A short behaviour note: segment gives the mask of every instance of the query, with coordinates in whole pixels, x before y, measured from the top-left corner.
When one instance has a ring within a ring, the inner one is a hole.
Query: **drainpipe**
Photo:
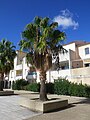
[[[69,68],[70,80],[72,76],[71,74],[72,64],[70,56],[71,55],[70,52],[70,48],[68,52],[69,56]]]

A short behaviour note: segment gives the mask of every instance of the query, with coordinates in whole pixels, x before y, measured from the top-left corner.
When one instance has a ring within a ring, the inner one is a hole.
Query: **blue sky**
[[[52,21],[57,21],[59,24],[59,29],[65,31],[65,32],[67,36],[66,43],[70,42],[74,40],[83,40],[89,42],[90,40],[90,1],[88,0],[0,0],[0,40],[4,38],[8,39],[8,40],[12,41],[17,48],[18,50],[18,46],[17,44],[21,39],[21,33],[25,27],[28,23],[32,22],[33,18],[36,16],[46,17],[46,16],[51,18]]]

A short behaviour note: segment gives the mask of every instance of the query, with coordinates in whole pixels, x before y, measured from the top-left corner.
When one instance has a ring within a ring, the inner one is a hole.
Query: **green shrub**
[[[68,89],[69,93],[69,95],[74,96],[82,97],[86,96],[85,87],[84,85],[75,83],[71,83]]]
[[[72,83],[65,79],[61,78],[57,80],[55,80],[54,86],[54,90],[56,94],[61,95],[68,95],[72,96],[85,97],[90,97],[90,86],[80,84],[74,83]]]
[[[85,91],[86,95],[85,93],[86,97],[89,97],[90,99],[90,86],[85,85]]]
[[[15,90],[23,90],[24,89],[24,85],[25,86],[29,83],[23,79],[18,79],[20,80],[13,81],[12,85],[12,89]]]
[[[77,89],[77,85],[78,87],[77,83],[71,83],[68,89],[68,92],[70,96],[77,96],[77,92],[78,94]]]
[[[78,92],[77,96],[82,97],[86,97],[86,90],[84,89],[86,89],[84,85],[80,84],[76,86],[79,86],[77,88],[77,92]]]
[[[36,92],[40,92],[40,83],[32,83],[28,84],[26,87],[25,85],[25,90]],[[47,93],[53,94],[54,92],[54,83],[46,83],[46,89]]]
[[[40,90],[40,84],[38,83],[31,83],[26,86],[26,90],[35,92],[39,92]]]
[[[54,90],[56,94],[61,95],[69,95],[68,90],[68,88],[70,84],[70,82],[64,78],[59,78],[61,79],[55,80],[54,86]]]
[[[54,83],[46,83],[46,92],[52,94],[54,93]]]

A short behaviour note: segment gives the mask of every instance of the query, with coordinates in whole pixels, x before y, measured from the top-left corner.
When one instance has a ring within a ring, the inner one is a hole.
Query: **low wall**
[[[35,99],[31,100],[27,98],[22,97],[19,103],[20,105],[28,108],[34,111],[39,111],[43,113],[53,111],[55,110],[64,108],[68,106],[68,100],[63,100],[59,99],[47,101],[33,100]]]
[[[81,68],[71,69],[70,71],[71,75],[70,80],[71,82],[75,82],[85,84],[90,85],[90,67],[83,67],[85,68]]]
[[[78,68],[65,70],[55,71],[51,71],[50,75],[51,73],[50,78],[51,76],[51,82],[54,82],[54,79],[58,79],[58,77],[65,77],[70,81],[76,83],[80,83],[90,85],[90,67],[85,67],[81,68]]]

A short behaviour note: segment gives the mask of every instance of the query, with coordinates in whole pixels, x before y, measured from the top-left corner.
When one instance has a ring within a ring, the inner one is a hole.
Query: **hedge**
[[[64,95],[76,96],[81,97],[90,97],[90,86],[80,84],[74,83],[69,82],[67,79],[63,78],[60,78],[54,81],[56,82],[53,83],[46,83],[46,89],[47,93],[53,94]],[[22,79],[18,80],[17,80],[13,82],[12,89],[17,90],[24,90],[22,89],[35,92],[40,92],[40,83],[29,83],[26,81]]]
[[[78,96],[79,97],[90,97],[90,86],[84,85],[83,86],[80,82],[80,84],[74,83],[72,83],[67,80],[63,78],[59,78],[61,79],[55,80],[54,87],[55,94],[62,95]]]
[[[36,92],[40,92],[40,83],[32,83],[28,84],[25,88],[25,90]],[[52,94],[54,93],[54,83],[46,83],[46,92]]]
[[[40,91],[40,84],[38,83],[32,83],[28,84],[26,87],[25,85],[25,90],[29,91],[38,92]]]
[[[20,80],[13,81],[12,85],[12,89],[15,90],[24,90],[24,88],[28,83],[29,82],[23,79],[18,79]]]
[[[69,95],[68,89],[71,83],[67,80],[63,79],[65,78],[59,78],[61,79],[55,80],[54,85],[54,93],[60,95]]]
[[[50,83],[46,83],[46,92],[52,94],[54,94],[54,83],[48,82]]]

